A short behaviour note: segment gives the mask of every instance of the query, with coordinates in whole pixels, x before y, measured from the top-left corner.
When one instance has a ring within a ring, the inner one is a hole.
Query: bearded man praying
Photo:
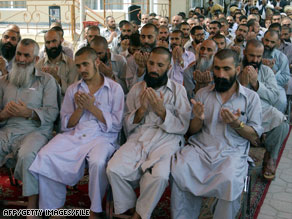
[[[156,47],[152,51],[147,62],[144,80],[135,84],[127,95],[126,104],[126,113],[124,121],[124,128],[128,136],[127,141],[114,155],[108,164],[107,171],[107,175],[113,191],[114,206],[116,214],[121,214],[130,209],[129,213],[134,213],[133,218],[150,218],[151,214],[161,197],[164,191],[167,186],[170,172],[170,161],[171,157],[178,149],[184,145],[184,135],[188,128],[191,112],[191,108],[184,87],[167,77],[167,71],[169,70],[171,61],[171,54],[169,50],[163,47]],[[140,185],[140,195],[138,200],[133,187]]]
[[[244,181],[248,170],[248,165],[247,161],[250,142],[255,142],[256,138],[261,135],[262,131],[261,122],[261,102],[257,93],[243,86],[236,80],[237,76],[240,72],[240,66],[238,54],[234,51],[230,49],[224,49],[215,54],[213,65],[214,84],[200,89],[196,94],[195,99],[190,100],[193,104],[192,115],[192,119],[190,123],[189,132],[192,136],[188,139],[188,145],[184,147],[173,156],[171,167],[171,174],[174,179],[172,183],[171,205],[172,217],[177,219],[198,218],[200,212],[202,197],[215,197],[218,199],[213,214],[213,218],[218,219],[234,219],[240,207],[240,200],[244,185]]]
[[[68,56],[62,52],[62,42],[60,34],[55,30],[50,30],[44,35],[45,45],[45,53],[44,58],[40,59],[36,66],[41,71],[51,74],[59,84],[61,88],[62,97],[64,97],[67,88],[72,84],[77,81],[78,77],[78,73],[75,66],[74,61]]]
[[[22,195],[28,197],[28,208],[37,208],[38,181],[32,175],[28,170],[36,155],[40,148],[46,144],[51,137],[54,122],[59,112],[57,100],[57,85],[53,77],[48,74],[36,70],[34,64],[38,60],[39,46],[34,40],[28,39],[22,39],[17,46],[15,56],[10,73],[0,79],[0,166],[5,165],[9,167],[15,167],[14,174],[15,178],[22,181]],[[10,158],[18,158],[15,165],[15,159]]]

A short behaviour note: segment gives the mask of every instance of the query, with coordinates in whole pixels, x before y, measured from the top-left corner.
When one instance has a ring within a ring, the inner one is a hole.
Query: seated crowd
[[[141,14],[141,27],[134,21],[122,20],[117,27],[112,16],[106,17],[106,27],[90,26],[85,28],[85,40],[80,42],[75,53],[72,45],[63,38],[64,32],[60,23],[54,23],[44,35],[44,47],[40,49],[38,43],[31,39],[22,39],[18,25],[9,25],[2,35],[0,46],[0,107],[0,166],[14,167],[15,178],[22,181],[22,195],[28,197],[28,209],[58,209],[64,206],[66,199],[66,185],[75,186],[83,176],[86,167],[89,174],[88,191],[91,202],[89,218],[103,218],[102,200],[110,183],[112,191],[115,213],[131,215],[133,219],[149,218],[169,183],[171,187],[171,214],[173,218],[198,218],[203,197],[213,197],[217,199],[213,212],[214,218],[234,219],[240,208],[240,201],[247,173],[250,145],[264,146],[266,150],[263,162],[263,177],[267,180],[274,180],[276,172],[276,162],[280,148],[288,133],[289,127],[285,115],[287,108],[287,96],[292,88],[290,77],[292,66],[291,22],[292,6],[281,7],[277,4],[272,9],[261,3],[255,7],[241,4],[229,7],[225,15],[222,7],[210,0],[205,8],[198,7],[187,16],[181,12],[170,19],[153,14]],[[137,198],[135,190],[138,186],[141,192]],[[265,143],[260,142],[264,133]]]

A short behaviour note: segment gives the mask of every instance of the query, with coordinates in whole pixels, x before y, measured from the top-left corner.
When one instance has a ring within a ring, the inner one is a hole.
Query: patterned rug
[[[21,201],[25,202],[27,200],[21,196],[21,186],[10,186],[9,174],[8,169],[4,168],[0,168],[0,212],[5,208],[24,208],[24,206],[18,205],[20,203],[14,203],[16,201]],[[88,180],[88,176],[86,176],[78,183],[77,188],[71,189],[67,188],[67,197],[65,207],[68,208],[89,208],[90,204],[89,198],[87,194],[88,190],[87,185]],[[254,182],[252,186],[251,201],[250,218],[256,218],[258,214],[264,199],[269,187],[270,183],[263,180],[261,174],[256,173]],[[170,219],[170,188],[168,187],[164,193],[158,205],[154,211],[152,218],[155,219]],[[200,219],[207,219],[212,218],[212,214],[209,209],[215,199],[205,199],[203,203],[201,212]],[[287,141],[289,135],[288,135],[282,146],[280,151],[279,156],[277,163],[278,164]],[[263,156],[263,151],[259,152],[258,156]],[[104,200],[104,208],[105,206],[105,198]],[[7,201],[11,201],[12,203],[8,203]],[[0,213],[0,218],[2,216]]]

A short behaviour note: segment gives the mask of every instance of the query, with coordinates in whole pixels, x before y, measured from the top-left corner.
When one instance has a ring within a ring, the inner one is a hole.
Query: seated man
[[[224,49],[215,54],[213,68],[214,78],[214,85],[210,85],[198,91],[195,98],[191,100],[193,107],[193,118],[190,123],[189,132],[193,135],[189,138],[188,145],[183,148],[173,156],[171,173],[174,180],[172,183],[171,208],[173,218],[198,218],[200,211],[202,197],[216,197],[218,200],[213,217],[216,219],[234,219],[240,207],[240,200],[244,185],[244,181],[248,170],[248,165],[247,161],[250,142],[255,142],[256,138],[261,135],[262,131],[261,122],[261,105],[259,97],[255,92],[240,85],[236,80],[237,76],[240,71],[239,59],[238,55],[235,51],[228,49]]]
[[[86,28],[85,36],[85,40],[79,43],[78,48],[78,50],[84,47],[89,46],[90,42],[94,39],[95,36],[99,36],[100,34],[100,28],[97,26],[90,26]]]
[[[89,195],[91,202],[91,217],[99,217],[98,212],[102,212],[102,208],[101,204],[107,185],[107,181],[105,169],[107,162],[118,146],[116,143],[117,138],[122,126],[122,120],[124,104],[124,95],[121,87],[115,82],[107,78],[100,74],[98,69],[99,61],[95,52],[92,48],[86,47],[82,47],[75,55],[75,63],[79,72],[83,79],[71,85],[67,90],[61,110],[62,129],[65,133],[59,134],[50,141],[38,154],[35,160],[31,165],[30,170],[38,178],[40,191],[39,200],[39,207],[42,209],[53,209],[60,208],[64,205],[66,197],[66,185],[73,186],[82,178],[86,164],[89,166]]]
[[[288,133],[289,127],[285,120],[285,116],[278,110],[273,106],[277,106],[275,104],[279,98],[279,92],[276,77],[271,69],[267,66],[261,63],[264,51],[264,47],[262,43],[256,40],[249,40],[246,47],[244,51],[243,70],[240,75],[240,82],[243,86],[247,86],[257,92],[261,100],[262,109],[263,109],[262,125],[266,134],[265,146],[266,150],[263,166],[263,174],[264,178],[271,180],[275,178],[276,164],[276,160],[278,156],[278,153],[283,142]]]
[[[64,97],[67,88],[72,84],[78,80],[78,74],[76,68],[72,59],[64,53],[62,51],[62,42],[61,37],[57,31],[51,29],[45,33],[44,39],[45,43],[45,53],[44,58],[41,58],[37,64],[36,67],[44,72],[51,74],[55,79],[60,86],[61,90],[62,97]]]
[[[170,168],[170,161],[171,157],[178,149],[184,145],[184,140],[183,136],[187,131],[191,110],[184,87],[168,78],[167,73],[170,66],[171,58],[171,54],[168,49],[162,47],[158,47],[153,49],[148,59],[144,81],[136,83],[129,92],[127,97],[125,123],[124,129],[128,135],[127,141],[115,154],[109,162],[107,169],[107,175],[112,187],[115,211],[119,215],[131,208],[132,214],[136,206],[136,211],[133,218],[150,218],[151,214],[161,197],[168,183]],[[138,181],[140,186],[140,195],[138,201],[132,185],[137,185]]]
[[[56,119],[59,111],[57,101],[57,86],[55,80],[49,75],[36,70],[34,64],[38,59],[39,46],[34,40],[28,39],[21,40],[16,49],[16,53],[10,73],[0,79],[0,104],[1,108],[0,115],[0,167],[6,163],[6,166],[13,167],[10,158],[17,155],[17,160],[14,172],[15,178],[23,181],[22,192],[22,196],[28,196],[28,208],[37,208],[38,181],[34,178],[28,170],[36,155],[42,146],[44,146],[51,137],[54,122]]]

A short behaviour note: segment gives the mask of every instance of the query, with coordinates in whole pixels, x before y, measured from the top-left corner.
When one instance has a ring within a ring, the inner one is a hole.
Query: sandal
[[[263,171],[263,176],[266,180],[271,181],[275,179],[276,167],[276,163],[269,155],[269,159],[265,159],[264,158]],[[266,156],[264,157],[266,158]]]

